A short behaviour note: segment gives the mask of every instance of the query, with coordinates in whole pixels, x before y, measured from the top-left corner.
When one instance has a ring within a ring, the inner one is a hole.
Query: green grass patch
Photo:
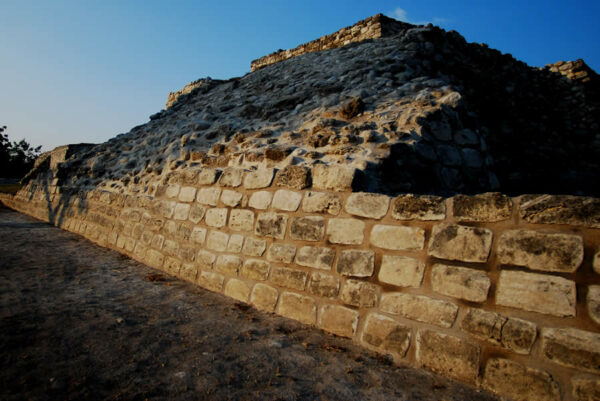
[[[15,194],[18,190],[22,188],[22,185],[20,184],[0,184],[0,193],[4,193]]]

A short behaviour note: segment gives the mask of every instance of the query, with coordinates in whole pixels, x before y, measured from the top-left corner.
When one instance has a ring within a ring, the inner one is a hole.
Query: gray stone
[[[240,205],[243,197],[243,194],[239,192],[231,190],[226,189],[222,191],[221,198],[221,202],[227,206],[232,207],[236,207]]]
[[[298,208],[302,199],[302,194],[300,193],[284,189],[280,189],[275,192],[272,203],[272,208],[280,210],[289,211],[296,211]]]
[[[268,168],[262,168],[257,170],[246,173],[246,176],[244,180],[244,186],[248,189],[254,189],[265,188],[270,186],[273,180],[274,174],[274,169]]]
[[[479,168],[483,165],[483,160],[478,150],[465,148],[461,150],[462,156],[464,161],[464,165],[467,167],[475,168]]]
[[[428,255],[443,259],[456,260],[467,262],[486,262],[489,256],[491,248],[493,235],[491,231],[483,228],[464,226],[452,224],[436,224],[433,228],[432,237],[429,246]]]
[[[338,215],[341,210],[342,204],[341,198],[336,194],[320,192],[308,191],[305,195],[302,204],[302,211],[309,213],[327,213],[333,215]]]
[[[262,210],[266,210],[270,206],[272,199],[272,193],[267,191],[257,191],[251,195],[249,202],[249,207],[256,209]]]
[[[290,227],[290,235],[293,240],[314,241],[322,241],[325,233],[325,218],[318,216],[305,216],[292,219]]]
[[[356,174],[356,169],[350,166],[335,164],[337,165],[329,165],[319,164],[314,166],[312,171],[313,177],[313,186],[320,189],[338,191],[351,191],[353,182]]]
[[[437,152],[441,163],[448,166],[458,166],[462,165],[462,161],[461,156],[457,148],[453,146],[445,145],[441,145],[437,147]]]
[[[286,214],[272,213],[259,213],[256,224],[255,231],[256,235],[270,237],[278,239],[282,239],[284,238],[287,225],[288,216]]]
[[[369,250],[341,250],[337,265],[337,272],[343,276],[358,277],[368,277],[373,276],[375,256],[374,252]]]
[[[210,187],[208,188],[202,188],[198,190],[197,197],[197,202],[201,204],[213,206],[217,206],[221,192],[221,189],[217,187]]]
[[[240,168],[232,167],[226,167],[223,171],[219,180],[219,185],[227,187],[239,187],[242,183],[243,176],[244,170]]]
[[[345,210],[350,214],[358,216],[376,219],[380,219],[386,215],[389,207],[390,200],[388,196],[370,193],[359,192],[361,193],[352,193],[346,201]]]
[[[479,140],[479,135],[469,129],[464,129],[455,132],[454,137],[454,141],[459,145],[467,145],[474,146],[479,145],[480,141]]]
[[[196,184],[201,185],[211,185],[215,183],[218,175],[218,171],[216,169],[208,168],[202,168],[198,173],[196,180]]]

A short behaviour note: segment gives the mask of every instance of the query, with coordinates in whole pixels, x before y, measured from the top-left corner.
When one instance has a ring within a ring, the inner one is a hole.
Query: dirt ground
[[[359,348],[349,341],[277,316],[260,312],[222,296],[167,276],[107,249],[99,247],[80,237],[0,206],[0,400],[357,400],[496,400],[492,396],[425,371],[394,366],[385,358]]]

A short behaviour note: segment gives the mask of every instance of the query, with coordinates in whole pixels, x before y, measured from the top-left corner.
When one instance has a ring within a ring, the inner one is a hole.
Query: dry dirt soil
[[[113,251],[99,247],[80,237],[0,206],[0,400],[361,400],[496,400],[492,396],[422,370],[394,366],[385,358],[359,348],[349,341],[277,316],[260,312],[222,296],[162,274]]]

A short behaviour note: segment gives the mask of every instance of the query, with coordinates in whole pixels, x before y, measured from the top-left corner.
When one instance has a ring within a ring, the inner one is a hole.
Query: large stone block
[[[428,254],[437,258],[462,261],[467,262],[487,262],[491,248],[493,235],[491,231],[483,228],[464,226],[452,224],[438,224],[433,227],[432,237],[429,245]]]
[[[280,296],[279,304],[277,309],[277,313],[285,317],[297,320],[305,324],[316,324],[316,316],[317,308],[314,299],[311,297],[289,292],[283,292]]]
[[[417,335],[416,358],[420,365],[433,371],[449,377],[467,382],[474,383],[477,378],[479,369],[480,347],[453,336],[429,330],[420,330]]]
[[[275,179],[275,183],[277,186],[281,186],[299,190],[308,187],[310,184],[310,180],[309,169],[305,167],[299,166],[295,166],[291,165],[287,166],[278,172]]]
[[[376,224],[371,230],[370,241],[372,245],[380,248],[392,250],[419,250],[423,249],[425,241],[425,230],[417,227],[393,226]]]
[[[349,305],[367,308],[376,307],[378,300],[378,295],[380,291],[380,287],[378,285],[358,280],[347,279],[344,284],[340,297],[343,302]]]
[[[195,261],[199,268],[203,270],[212,270],[216,259],[216,255],[205,250],[202,249],[198,251],[196,256]]]
[[[164,255],[158,251],[156,250],[151,249],[147,252],[146,257],[146,263],[147,263],[152,267],[159,269],[163,266],[164,260]]]
[[[324,330],[340,336],[352,338],[356,332],[359,318],[359,314],[357,311],[338,305],[325,305],[320,308],[319,317],[319,327]]]
[[[235,299],[242,302],[248,303],[250,294],[251,288],[249,284],[241,280],[237,279],[230,279],[226,284],[223,292],[225,295]]]
[[[202,168],[198,173],[196,179],[196,184],[201,185],[211,185],[215,183],[218,176],[218,172],[216,169],[210,168]]]
[[[325,233],[325,218],[318,216],[304,216],[302,217],[294,218],[290,225],[290,235],[293,240],[316,241],[322,241]]]
[[[285,233],[287,226],[288,217],[286,214],[274,213],[259,213],[257,220],[255,229],[255,233],[260,236],[264,236],[279,239],[284,239]]]
[[[342,201],[339,195],[331,193],[308,191],[305,195],[302,204],[302,211],[310,213],[327,213],[333,215],[338,215],[341,210],[342,205]]]
[[[243,255],[254,256],[262,256],[266,249],[266,241],[264,240],[251,237],[246,237],[242,251]]]
[[[472,196],[462,195],[456,195],[453,199],[453,212],[454,216],[458,221],[479,222],[495,222],[509,219],[512,214],[512,200],[508,196],[498,193],[486,193]]]
[[[219,255],[216,260],[215,265],[215,270],[221,273],[226,274],[230,276],[237,276],[238,272],[242,265],[242,260],[238,256],[230,255]]]
[[[358,277],[369,277],[373,275],[374,269],[375,255],[373,251],[369,250],[342,250],[337,263],[337,272],[343,276]]]
[[[336,277],[332,275],[318,272],[312,272],[310,280],[308,286],[308,291],[312,294],[322,297],[331,298],[331,299],[336,298],[339,292],[340,286],[340,280]]]
[[[244,242],[244,238],[242,235],[236,234],[232,234],[229,239],[227,248],[227,252],[234,253],[240,253],[242,249]]]
[[[302,194],[297,192],[292,191],[285,189],[281,189],[276,191],[273,197],[272,203],[271,207],[278,210],[291,211],[296,211],[298,208],[302,199]]]
[[[198,269],[196,265],[192,263],[184,263],[181,267],[179,273],[179,277],[184,280],[194,283],[196,281],[196,277],[198,272]]]
[[[451,327],[455,321],[458,310],[458,306],[453,303],[443,300],[431,298],[426,296],[416,295],[405,293],[384,293],[381,298],[380,305],[381,310],[388,313],[402,316],[409,319],[436,325],[442,327]]]
[[[197,202],[204,205],[217,206],[221,192],[221,189],[217,187],[211,187],[207,188],[202,188],[198,190],[197,197]]]
[[[600,400],[600,378],[597,376],[590,376],[587,375],[583,376],[577,376],[572,379],[572,394],[575,401],[595,401]]]
[[[587,300],[587,310],[590,317],[595,323],[600,324],[600,285],[591,285],[588,287]]]
[[[269,249],[267,256],[267,260],[274,262],[291,263],[296,255],[296,246],[291,244],[277,243],[273,243]]]
[[[269,263],[261,260],[255,259],[247,259],[242,269],[241,275],[246,278],[257,281],[266,281],[268,276],[270,267]]]
[[[394,255],[383,255],[380,269],[378,277],[379,281],[401,287],[420,287],[423,279],[425,269],[425,265],[422,261],[409,257]]]
[[[329,248],[323,247],[304,246],[299,249],[296,258],[296,263],[300,265],[315,268],[326,270],[330,270],[333,265],[333,263],[335,256],[335,250]]]
[[[526,195],[521,198],[521,202],[519,212],[521,219],[531,223],[544,224],[559,224],[576,225],[596,228],[600,228],[600,199],[576,196],[558,195]]]
[[[345,207],[346,212],[353,215],[375,219],[380,219],[386,215],[389,208],[390,199],[388,196],[384,195],[360,192],[361,193],[352,193],[347,199]]]
[[[503,270],[500,274],[498,281],[496,292],[496,304],[541,313],[559,316],[575,316],[576,312],[576,289],[575,282],[559,277],[542,274]]]
[[[490,358],[486,365],[482,385],[488,390],[500,395],[516,401],[528,401],[532,400],[541,401],[560,401],[561,399],[559,386],[549,374],[543,371],[527,367],[516,362],[501,358]]]
[[[192,223],[196,224],[201,221],[204,216],[206,212],[206,207],[197,204],[193,204],[191,207],[188,218]]]
[[[224,276],[220,274],[207,271],[200,271],[197,277],[197,283],[202,287],[215,292],[221,292],[223,288]]]
[[[221,198],[221,202],[227,206],[232,207],[236,207],[240,205],[242,201],[243,197],[243,194],[239,192],[227,189],[222,190]]]
[[[595,273],[600,274],[600,250],[599,250],[595,253],[593,261],[593,270]]]
[[[329,220],[327,228],[327,240],[331,243],[337,244],[356,245],[362,244],[364,237],[365,222],[352,218],[333,218]]]
[[[545,328],[541,330],[542,348],[542,353],[548,360],[561,365],[577,369],[594,373],[600,373],[600,334],[571,328],[558,329],[552,328]]]
[[[181,187],[179,184],[171,184],[167,186],[165,194],[168,198],[177,198],[178,195]]]
[[[305,288],[308,277],[308,273],[301,270],[283,267],[279,267],[272,269],[270,279],[273,283],[286,288],[295,289],[301,291]]]
[[[510,230],[504,232],[500,238],[497,252],[501,263],[526,267],[533,270],[573,273],[577,270],[583,261],[584,253],[583,239],[579,236],[567,234],[549,234],[528,230]]]
[[[405,194],[407,195],[401,195],[395,198],[392,203],[392,209],[391,213],[393,218],[399,220],[422,220],[426,221],[437,220],[443,220],[446,215],[445,201],[442,197],[426,195],[417,196],[419,195]]]
[[[183,202],[191,202],[195,200],[196,194],[196,188],[192,187],[188,187],[186,186],[181,188],[178,199]]]
[[[270,206],[272,199],[272,193],[267,191],[257,191],[250,196],[249,203],[249,207],[256,209],[262,210],[266,210]]]
[[[254,225],[254,214],[251,210],[243,209],[232,209],[230,213],[229,223],[229,227],[233,230],[238,231],[251,231]]]
[[[441,294],[451,297],[462,299],[473,302],[484,302],[487,298],[488,293],[492,282],[485,272],[479,270],[462,267],[437,264],[432,267],[432,274],[431,281],[433,290]]]
[[[367,318],[361,338],[362,342],[386,352],[389,352],[397,356],[404,357],[409,349],[411,338],[411,331],[410,327],[403,325],[388,317],[377,313],[370,313]]]
[[[207,226],[218,228],[225,227],[227,220],[228,208],[212,208],[207,210],[205,218],[205,222]]]
[[[243,176],[244,170],[240,168],[230,167],[226,167],[223,171],[219,180],[219,185],[227,187],[239,187],[242,183]]]
[[[279,295],[277,289],[262,283],[257,283],[254,287],[251,295],[250,302],[257,308],[269,312],[273,312],[275,308]]]
[[[225,233],[218,231],[213,231],[211,230],[208,235],[206,242],[206,247],[211,250],[220,251],[222,252],[226,250],[229,239],[229,235]]]
[[[329,165],[319,164],[314,166],[312,171],[313,179],[313,186],[320,189],[338,191],[351,191],[353,182],[355,179],[356,169],[352,167],[344,165]]]
[[[270,186],[273,180],[274,174],[274,169],[268,168],[262,168],[257,170],[246,173],[246,176],[244,180],[244,186],[248,189],[256,189],[265,188]]]

